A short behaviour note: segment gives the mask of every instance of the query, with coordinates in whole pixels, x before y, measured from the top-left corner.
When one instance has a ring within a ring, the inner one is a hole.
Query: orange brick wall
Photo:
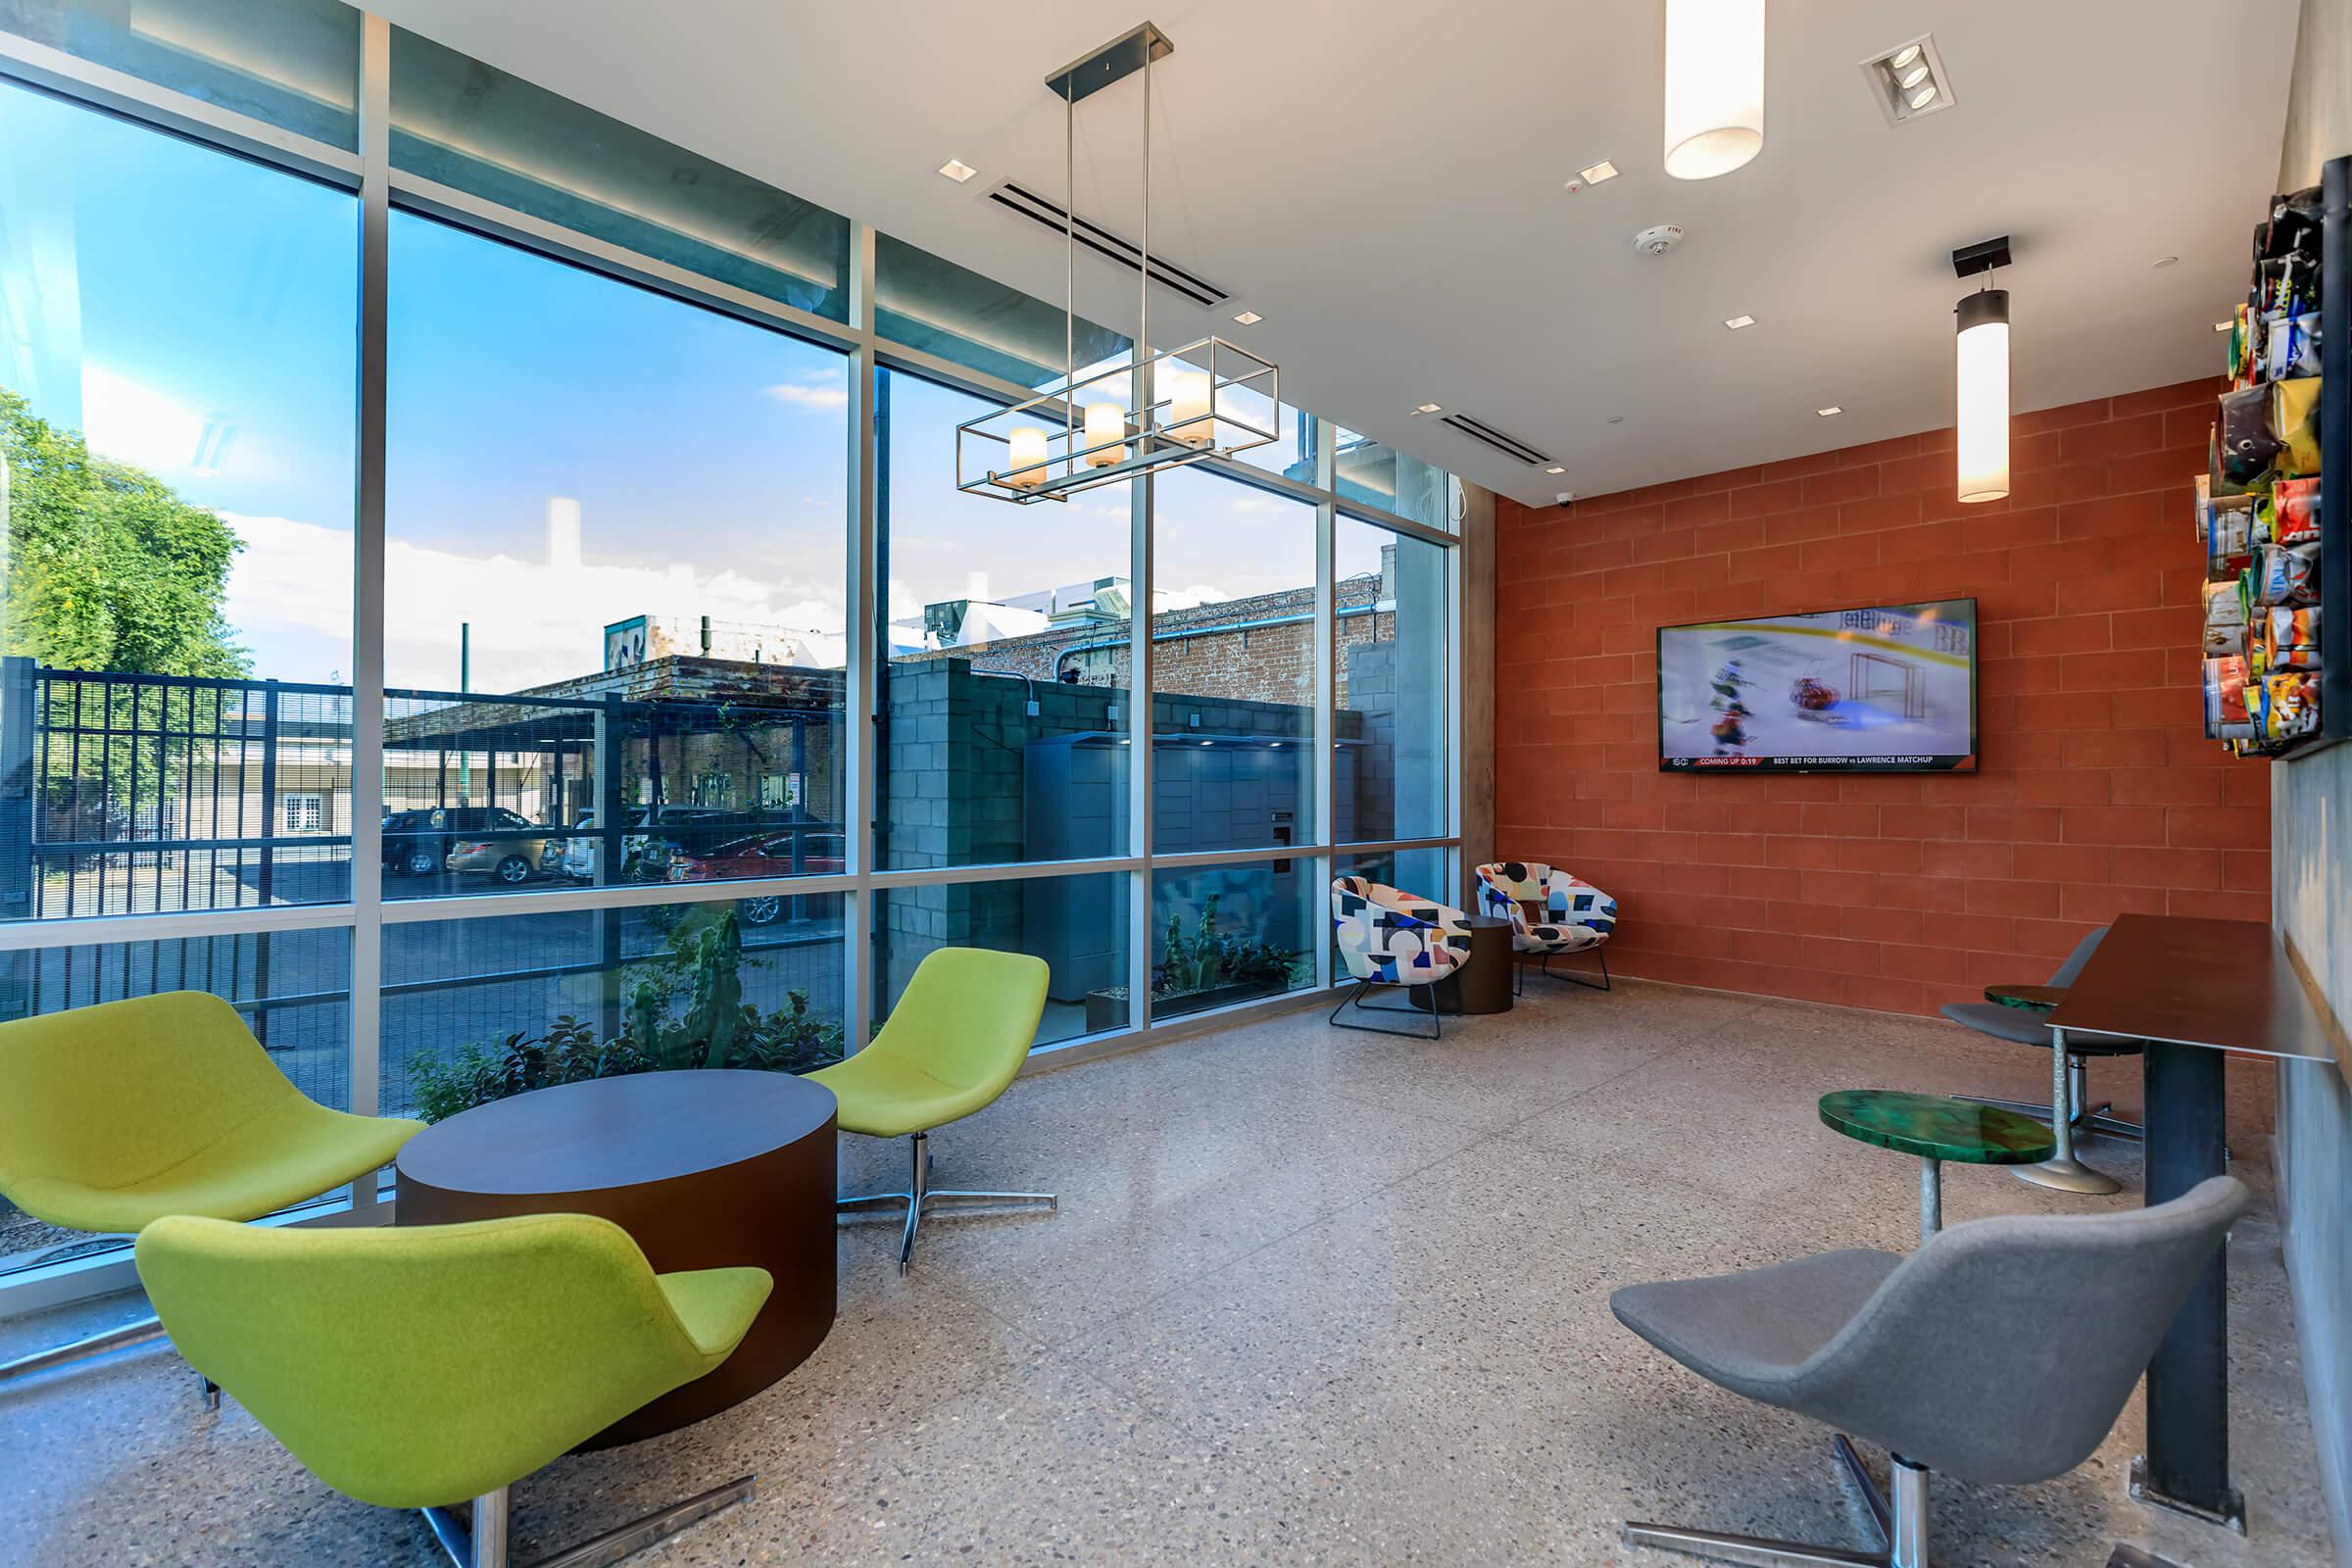
[[[2202,380],[2018,416],[2012,430],[2013,494],[2004,502],[1962,508],[1954,498],[1951,431],[1936,431],[1539,510],[1498,502],[1496,847],[1500,855],[1569,866],[1620,900],[1611,967],[1634,976],[1904,1011],[1979,997],[1984,983],[2042,978],[2087,928],[2125,910],[2269,918],[2269,786],[2264,762],[2230,760],[2200,735],[2198,568],[2190,523],[2190,480],[2202,467],[2217,383]],[[1960,597],[1980,600],[1980,772],[1973,775],[1668,776],[1657,772],[1655,628],[1675,622]]]

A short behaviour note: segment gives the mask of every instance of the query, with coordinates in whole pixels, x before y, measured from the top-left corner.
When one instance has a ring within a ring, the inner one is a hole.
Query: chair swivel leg
[[[596,1568],[617,1562],[719,1511],[754,1495],[756,1477],[746,1476],[627,1523],[534,1562],[528,1568]],[[514,1568],[509,1553],[511,1487],[475,1497],[466,1515],[450,1507],[429,1507],[421,1511],[454,1568]]]
[[[2087,1196],[2104,1196],[2122,1191],[2119,1181],[2082,1163],[2074,1152],[2076,1073],[2075,1058],[2067,1048],[2064,1029],[2052,1028],[2052,1101],[2050,1114],[2055,1152],[2050,1161],[2012,1167],[2018,1178],[2033,1185]]]
[[[1929,1568],[1927,1470],[1890,1455],[1892,1500],[1876,1485],[1847,1437],[1838,1436],[1833,1449],[1842,1478],[1852,1485],[1870,1517],[1878,1543],[1874,1549],[1854,1549],[1638,1522],[1624,1525],[1624,1539],[1629,1546],[1645,1546],[1712,1560],[1770,1568]]]
[[[929,1184],[928,1133],[911,1134],[910,1181],[908,1191],[847,1197],[837,1200],[837,1210],[847,1211],[906,1204],[906,1210],[900,1258],[900,1273],[906,1273],[924,1211],[937,1204],[959,1204],[1057,1208],[1055,1194],[1023,1192],[993,1192],[932,1189]]]

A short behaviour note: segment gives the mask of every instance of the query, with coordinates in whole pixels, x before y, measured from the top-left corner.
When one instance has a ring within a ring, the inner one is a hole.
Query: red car
[[[669,880],[674,882],[738,880],[792,875],[795,833],[787,831],[721,844],[705,853],[673,852],[669,861]],[[808,833],[805,837],[801,874],[838,874],[846,868],[842,836],[837,833]],[[767,895],[739,900],[738,912],[745,924],[760,926],[773,922],[783,913],[788,895]]]

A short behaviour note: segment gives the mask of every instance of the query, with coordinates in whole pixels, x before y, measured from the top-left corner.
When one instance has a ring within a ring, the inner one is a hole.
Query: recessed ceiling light
[[[1415,415],[1423,415],[1441,412],[1441,406],[1434,403],[1425,403],[1416,407],[1414,411]]]
[[[2160,269],[2174,265],[2179,261],[2179,256],[2167,255],[2158,258],[2151,263],[2152,268]]]
[[[1723,322],[1727,328],[1735,330],[1742,329],[1755,324],[1755,318],[1748,315],[1740,315],[1727,319]]]
[[[1890,125],[1898,126],[1922,114],[1940,111],[1953,105],[1950,81],[1933,37],[1923,36],[1859,63],[1875,99]]]
[[[2234,324],[2232,320],[2225,319],[2214,323],[2214,331],[2218,333],[2230,331]]]
[[[938,172],[960,184],[969,180],[977,173],[977,170],[956,159],[952,159],[938,168]]]
[[[1619,172],[1613,162],[1605,159],[1580,171],[1579,180],[1586,185],[1596,184],[1618,176]],[[1573,183],[1570,188],[1575,188]]]
[[[1240,324],[1249,325],[1256,324],[1263,319],[1262,316],[1252,311],[1245,311],[1236,315],[1233,319]]]
[[[1817,409],[1817,416],[1825,417],[1837,416],[1843,412],[1841,406],[1834,405]]]
[[[1607,422],[1611,424],[1616,424],[1624,422],[1624,416],[1613,416],[1608,417]]]
[[[1556,475],[1566,472],[1564,466],[1555,466],[1547,467],[1544,471],[1548,474]]]

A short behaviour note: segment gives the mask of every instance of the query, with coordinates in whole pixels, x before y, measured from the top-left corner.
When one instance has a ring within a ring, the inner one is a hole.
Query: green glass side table
[[[1922,1245],[1941,1229],[1940,1166],[1945,1160],[1976,1164],[2032,1164],[2050,1158],[2055,1148],[2051,1129],[2018,1112],[1934,1095],[1879,1090],[1840,1090],[1823,1096],[1819,1102],[1820,1121],[1838,1132],[1862,1142],[1915,1155],[1921,1159],[1920,1223]]]
[[[2054,1009],[2066,997],[2068,988],[2064,986],[2044,985],[1996,985],[1984,988],[1984,996],[1988,1001],[1998,1004],[2032,1012],[2046,1013]]]

